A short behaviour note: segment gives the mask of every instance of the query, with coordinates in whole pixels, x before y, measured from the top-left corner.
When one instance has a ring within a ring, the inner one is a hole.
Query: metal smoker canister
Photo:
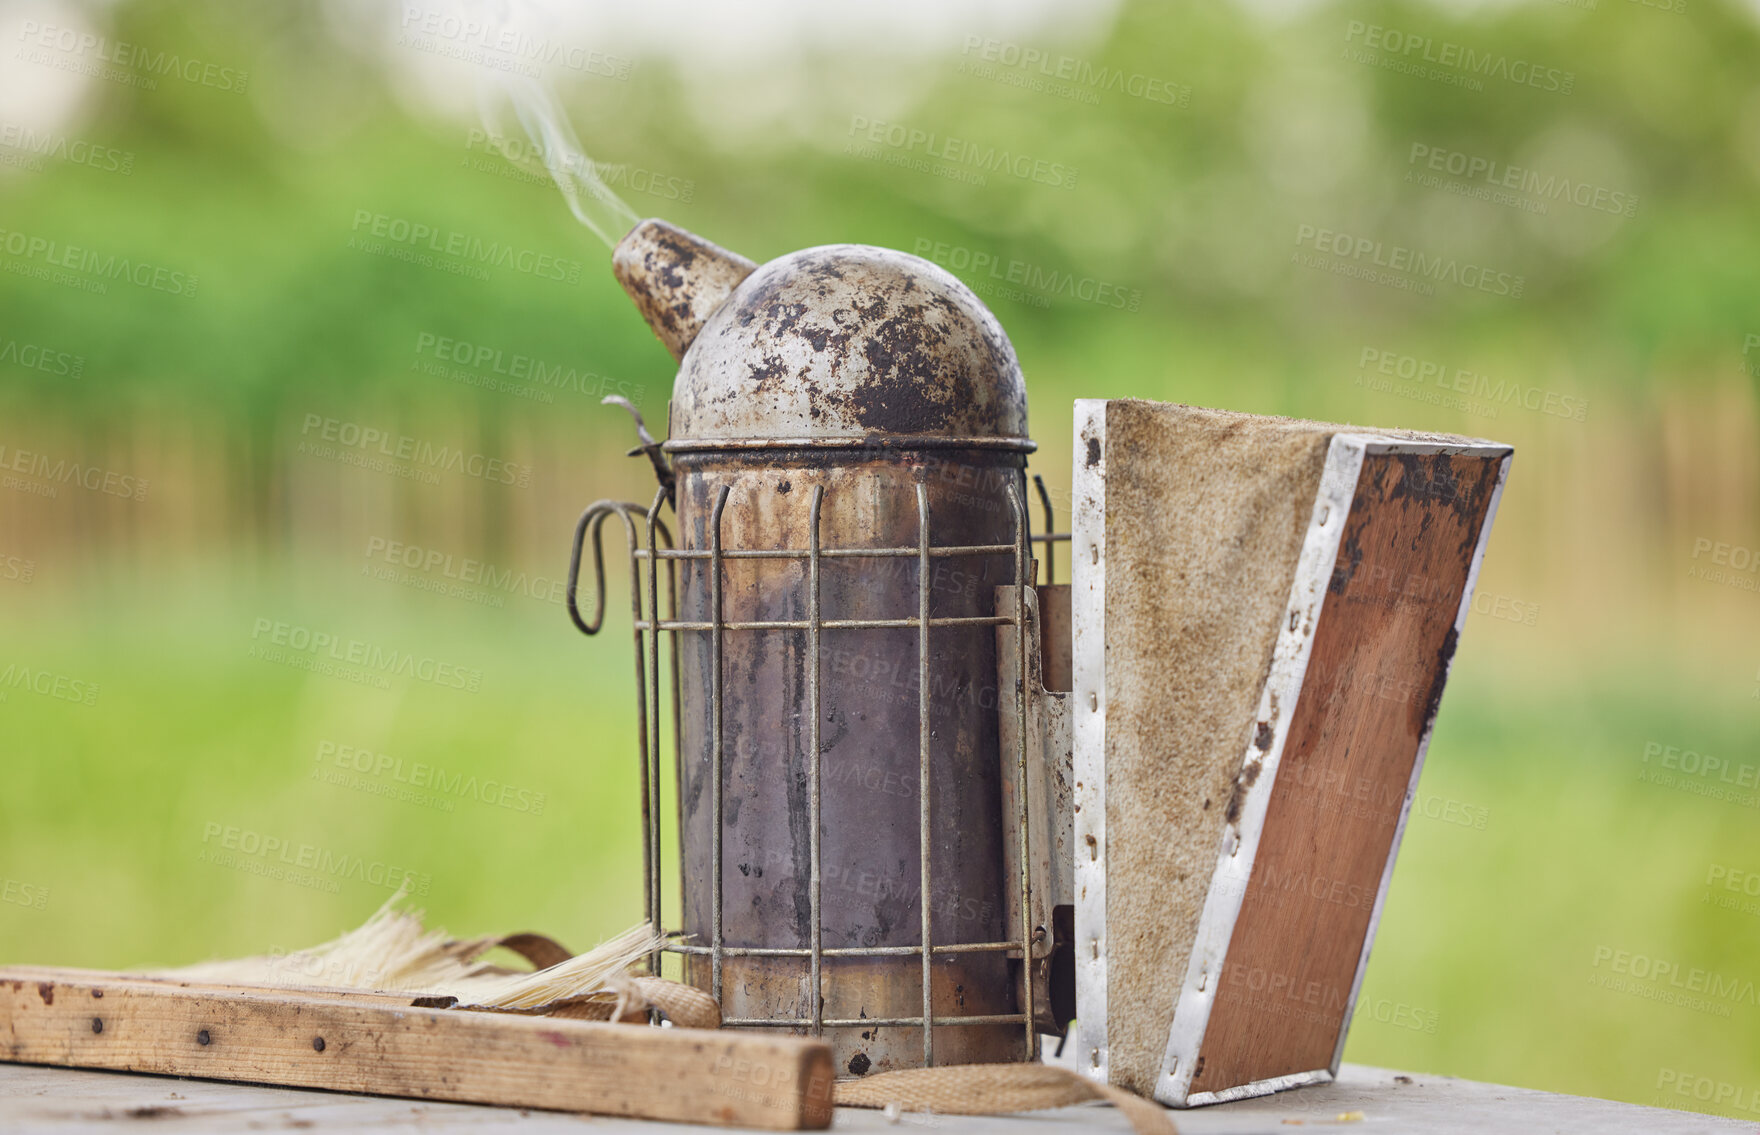
[[[1028,441],[1024,384],[1008,337],[982,302],[950,274],[922,259],[880,248],[844,244],[800,250],[760,266],[662,222],[643,221],[622,241],[613,257],[617,276],[679,362],[665,447],[675,474],[678,548],[712,555],[678,562],[679,797],[686,980],[718,994],[728,1023],[859,1021],[823,1027],[842,1076],[924,1065],[922,953],[839,957],[839,948],[922,947],[921,802],[928,799],[930,927],[933,944],[994,943],[1005,936],[1011,884],[1005,880],[1000,788],[995,587],[1016,581],[1015,544]],[[810,566],[801,559],[741,557],[740,551],[810,547],[833,549],[920,548],[923,507],[931,545],[998,546],[990,554],[930,557],[929,618],[972,618],[972,625],[934,626],[929,636],[928,796],[919,764],[923,704],[920,611],[920,557],[825,556],[818,561],[819,622],[894,619],[900,626],[741,629],[742,622],[812,622]],[[1017,962],[992,950],[933,955],[933,1018],[1018,1015]],[[1020,1060],[1029,1055],[1028,1032],[1017,1022],[933,1026],[933,1064]],[[813,942],[810,763],[816,739],[820,752],[822,1005],[815,1019],[808,958],[726,953],[737,948],[800,950]],[[815,636],[819,654],[816,715],[811,660]],[[717,730],[722,773],[718,802],[714,774]],[[722,815],[717,873],[716,807]]]

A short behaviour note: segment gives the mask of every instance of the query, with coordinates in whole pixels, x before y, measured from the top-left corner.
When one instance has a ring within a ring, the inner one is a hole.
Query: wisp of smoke
[[[566,116],[547,87],[535,79],[523,76],[498,75],[484,90],[483,123],[491,141],[509,161],[526,168],[540,167],[559,187],[572,214],[610,248],[640,219],[633,210],[605,184],[593,162],[584,154]],[[505,118],[511,109],[520,129],[517,133]],[[531,142],[528,148],[517,141],[521,134]]]
[[[483,76],[479,89],[480,115],[490,142],[509,161],[535,174],[546,175],[559,187],[572,214],[610,248],[640,219],[635,212],[606,185],[595,164],[583,150],[548,81],[531,75],[497,70]],[[465,0],[464,16],[486,27],[508,29],[511,42],[544,41],[544,36],[536,34],[540,22],[535,6],[521,0]]]

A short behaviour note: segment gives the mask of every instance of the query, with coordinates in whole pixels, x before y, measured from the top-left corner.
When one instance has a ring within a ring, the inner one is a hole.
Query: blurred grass
[[[51,886],[49,908],[0,923],[0,952],[86,965],[161,964],[300,945],[357,922],[391,890],[345,874],[336,892],[254,876],[198,859],[221,848],[209,825],[235,827],[367,862],[402,866],[432,879],[425,899],[438,917],[455,926],[546,927],[569,943],[591,943],[641,919],[640,873],[626,866],[639,848],[627,633],[586,650],[558,607],[514,595],[507,611],[452,610],[475,605],[366,578],[340,601],[302,602],[281,588],[227,590],[219,580],[174,580],[152,611],[105,606],[9,636],[8,658],[98,684],[96,703],[88,707],[12,688],[0,708],[18,765],[2,827],[10,873]],[[385,691],[250,656],[259,618],[290,622],[483,672],[475,694],[399,677]],[[419,803],[314,778],[355,769],[336,764],[338,745],[402,760],[396,770],[357,773],[353,781],[382,792],[426,788]],[[465,781],[449,793],[415,770],[419,761]]]

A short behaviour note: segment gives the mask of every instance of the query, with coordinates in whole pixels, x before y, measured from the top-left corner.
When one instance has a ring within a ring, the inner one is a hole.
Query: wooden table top
[[[629,1120],[72,1069],[0,1064],[0,1129],[11,1135],[65,1135],[74,1131],[116,1132],[118,1123],[151,1122],[156,1130],[183,1132],[304,1131],[476,1131],[544,1135],[597,1132],[649,1135],[715,1129]],[[1464,1132],[1644,1133],[1648,1135],[1753,1132],[1754,1123],[1635,1105],[1346,1064],[1337,1083],[1172,1114],[1183,1135],[1288,1134],[1303,1127],[1335,1132],[1370,1131],[1442,1135]],[[838,1109],[835,1131],[993,1133],[1129,1132],[1129,1125],[1109,1107],[1086,1107],[995,1117],[954,1117],[907,1114],[891,1119],[882,1112]]]

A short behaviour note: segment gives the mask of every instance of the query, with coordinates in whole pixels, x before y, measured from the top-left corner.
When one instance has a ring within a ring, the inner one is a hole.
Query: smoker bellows
[[[684,978],[715,994],[730,1027],[777,1028],[829,1038],[841,1076],[932,1064],[1027,1060],[1078,1017],[1079,1064],[1089,1073],[1178,1106],[1265,1092],[1331,1077],[1511,450],[1475,439],[1335,427],[1126,400],[1078,402],[1071,585],[1054,585],[1050,499],[1039,484],[1046,531],[1034,533],[1026,504],[1027,396],[1011,343],[985,305],[948,273],[916,256],[851,244],[808,249],[760,266],[660,221],[643,221],[615,249],[615,273],[679,365],[664,444],[639,431],[661,484],[649,506],[601,500],[581,515],[570,573],[570,616],[588,634],[604,625],[601,529],[615,517],[629,554],[648,917],[675,912]],[[663,782],[675,784],[681,867],[676,899],[660,872]],[[1310,868],[1374,898],[1347,908],[1279,882]],[[575,605],[575,583],[589,536],[598,576],[591,618]],[[1337,808],[1325,785],[1365,783],[1375,808]],[[1267,989],[1322,989],[1298,1019]]]

